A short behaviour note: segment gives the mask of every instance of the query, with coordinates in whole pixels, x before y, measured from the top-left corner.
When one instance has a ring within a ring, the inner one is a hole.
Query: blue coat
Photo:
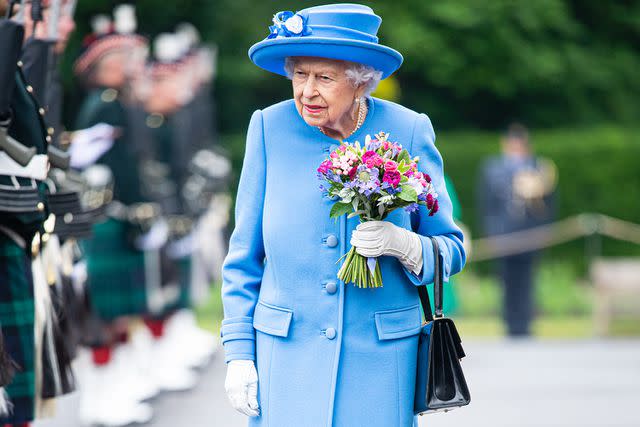
[[[251,117],[235,209],[235,224],[222,270],[222,297],[225,317],[222,324],[221,334],[227,361],[238,359],[255,359],[259,378],[258,393],[261,415],[250,419],[250,426],[291,427],[295,426],[316,427],[396,427],[411,426],[418,336],[421,326],[421,310],[415,285],[432,283],[434,259],[429,235],[438,235],[447,277],[461,270],[465,262],[461,230],[453,223],[451,203],[444,185],[442,159],[434,144],[434,132],[428,117],[393,103],[369,97],[369,112],[362,127],[347,140],[364,142],[365,135],[384,131],[420,159],[419,168],[431,176],[439,196],[440,211],[431,218],[423,206],[412,215],[399,208],[386,219],[402,227],[411,228],[421,236],[424,265],[419,277],[406,269],[396,258],[384,256],[379,258],[384,286],[376,289],[362,289],[342,283],[336,276],[340,265],[335,262],[350,249],[350,236],[359,219],[342,217],[336,222],[328,216],[333,202],[322,196],[316,174],[317,168],[338,143],[305,123],[291,99],[257,111]]]

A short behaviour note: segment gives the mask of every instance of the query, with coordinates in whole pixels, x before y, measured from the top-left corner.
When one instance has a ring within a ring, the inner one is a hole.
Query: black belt
[[[93,223],[85,214],[73,215],[73,220],[67,223],[64,220],[64,218],[56,218],[56,224],[53,232],[62,240],[69,238],[84,239],[92,236],[92,225]]]
[[[44,211],[44,208],[39,191],[37,187],[21,187],[17,188],[0,184],[0,212],[21,213],[32,213]]]
[[[50,211],[58,217],[62,216],[68,213],[75,215],[76,214],[82,213],[82,208],[79,193],[74,191],[59,191],[55,193],[47,194]]]

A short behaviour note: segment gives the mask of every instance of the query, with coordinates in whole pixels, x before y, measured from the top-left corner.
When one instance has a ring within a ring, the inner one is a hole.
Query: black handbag
[[[443,262],[439,252],[438,240],[431,237],[434,253],[434,302],[435,316],[432,312],[426,285],[417,287],[426,322],[423,326],[419,337],[416,384],[414,404],[414,414],[418,415],[438,411],[445,411],[470,404],[470,393],[461,366],[460,361],[465,355],[458,332],[452,320],[444,317],[442,308],[443,302]]]

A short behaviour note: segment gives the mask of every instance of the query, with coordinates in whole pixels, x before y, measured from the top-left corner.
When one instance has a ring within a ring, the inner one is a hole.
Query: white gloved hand
[[[360,223],[352,233],[350,242],[352,246],[356,246],[356,252],[361,255],[367,257],[377,257],[383,255],[388,255],[396,257],[404,266],[415,274],[418,275],[422,269],[423,262],[421,241],[417,234],[387,221],[367,221],[363,223]]]
[[[258,377],[254,362],[251,360],[232,360],[227,365],[227,370],[225,382],[225,388],[228,397],[233,407],[238,411],[248,416],[259,416],[259,407],[257,399]]]
[[[158,250],[166,243],[169,236],[169,228],[168,224],[165,220],[161,219],[154,222],[150,229],[145,233],[139,236],[137,236],[134,242],[134,246],[141,251],[145,251]]]
[[[99,123],[89,128],[75,131],[72,135],[72,140],[69,149],[71,167],[83,169],[93,164],[105,153],[110,150],[118,133],[116,128],[110,125],[103,123]]]

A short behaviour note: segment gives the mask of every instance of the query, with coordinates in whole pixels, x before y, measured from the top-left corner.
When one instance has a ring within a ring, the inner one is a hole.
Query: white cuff
[[[416,233],[408,230],[406,231],[408,240],[406,253],[400,258],[401,263],[408,269],[418,276],[422,269],[423,263],[422,248],[422,244],[420,239]]]

